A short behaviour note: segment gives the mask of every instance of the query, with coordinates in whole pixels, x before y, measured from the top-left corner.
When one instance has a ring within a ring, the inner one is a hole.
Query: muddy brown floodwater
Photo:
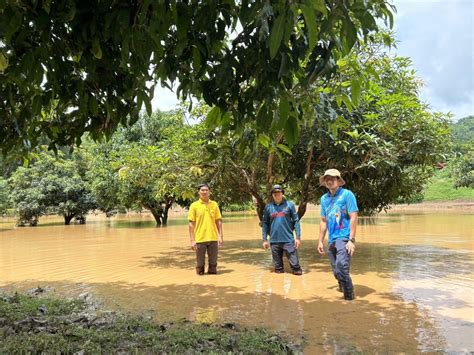
[[[90,216],[86,225],[63,226],[60,218],[42,218],[38,227],[15,228],[12,220],[0,219],[0,285],[7,290],[24,290],[38,285],[53,287],[56,294],[69,296],[87,292],[103,300],[107,307],[120,309],[127,312],[152,313],[159,319],[167,321],[186,318],[201,322],[234,322],[247,327],[263,327],[285,333],[296,339],[305,338],[305,353],[349,351],[379,352],[452,351],[473,351],[474,326],[473,271],[474,212],[428,210],[410,211],[395,211],[372,218],[360,218],[356,251],[351,271],[356,290],[356,301],[344,301],[338,292],[327,259],[316,254],[316,242],[319,220],[317,209],[308,211],[302,222],[303,244],[299,252],[304,276],[272,273],[270,252],[261,249],[258,219],[250,214],[228,214],[224,216],[224,246],[220,249],[218,275],[197,276],[194,272],[194,255],[189,246],[185,215],[172,215],[167,228],[155,228],[150,215],[105,217]]]

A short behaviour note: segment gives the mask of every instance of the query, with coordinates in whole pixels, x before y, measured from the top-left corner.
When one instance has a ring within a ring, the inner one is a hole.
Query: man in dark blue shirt
[[[279,184],[272,187],[272,194],[273,202],[266,205],[263,216],[262,232],[263,246],[266,250],[269,246],[267,238],[270,234],[270,244],[275,273],[284,273],[283,260],[283,253],[286,254],[294,275],[302,275],[302,270],[298,258],[297,250],[301,244],[301,232],[299,218],[294,204],[284,198],[283,189]],[[293,230],[296,234],[296,238],[294,237]]]
[[[356,199],[353,193],[349,190],[342,188],[345,183],[339,171],[335,169],[328,169],[325,173],[319,180],[321,185],[326,187],[329,191],[321,197],[321,218],[319,240],[317,249],[322,256],[324,253],[324,247],[323,242],[327,231],[329,235],[328,246],[328,254],[334,275],[339,284],[339,290],[344,292],[344,299],[349,300],[354,299],[354,290],[352,280],[349,273],[350,269],[351,258],[355,251],[355,242],[358,208]]]

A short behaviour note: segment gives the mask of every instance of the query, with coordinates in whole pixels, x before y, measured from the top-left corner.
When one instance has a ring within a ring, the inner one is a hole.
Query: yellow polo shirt
[[[207,204],[200,199],[199,200],[191,204],[188,215],[188,220],[195,222],[195,239],[196,243],[199,243],[211,241],[218,241],[218,230],[216,225],[216,221],[222,218],[218,205],[215,201],[209,200]]]

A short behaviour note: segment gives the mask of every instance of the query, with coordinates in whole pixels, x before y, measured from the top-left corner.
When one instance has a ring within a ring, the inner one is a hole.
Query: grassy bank
[[[448,169],[445,169],[438,171],[427,185],[425,189],[423,201],[430,202],[446,201],[463,200],[474,200],[474,189],[464,187],[456,189],[453,186],[454,181],[449,175]]]
[[[242,329],[234,324],[214,325],[197,324],[186,321],[161,324],[149,318],[132,316],[104,311],[94,302],[82,300],[68,300],[27,295],[0,295],[0,353],[115,353],[122,352],[187,354],[192,353],[201,353],[224,354],[231,353],[278,354],[299,353],[300,349],[296,346],[284,341],[281,337],[263,330],[254,330]]]

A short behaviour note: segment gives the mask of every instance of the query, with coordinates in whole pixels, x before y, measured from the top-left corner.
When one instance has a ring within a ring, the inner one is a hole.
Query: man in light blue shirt
[[[279,184],[272,187],[272,194],[273,202],[266,205],[263,216],[262,227],[263,248],[269,248],[268,235],[270,235],[270,243],[274,267],[276,273],[284,273],[283,260],[283,252],[287,255],[291,267],[294,275],[302,275],[302,271],[297,254],[297,250],[301,244],[301,232],[299,218],[294,204],[284,198],[283,189]],[[296,234],[296,238],[294,237],[293,230]]]
[[[354,194],[349,190],[342,188],[345,183],[337,169],[328,169],[319,180],[321,185],[327,187],[329,192],[322,196],[321,201],[321,216],[320,231],[319,236],[318,251],[322,256],[324,253],[324,247],[323,242],[327,231],[329,235],[328,242],[328,255],[334,275],[339,284],[339,290],[344,293],[344,299],[349,300],[354,300],[354,287],[349,273],[350,269],[351,258],[355,251],[355,240],[357,221],[358,207]]]

